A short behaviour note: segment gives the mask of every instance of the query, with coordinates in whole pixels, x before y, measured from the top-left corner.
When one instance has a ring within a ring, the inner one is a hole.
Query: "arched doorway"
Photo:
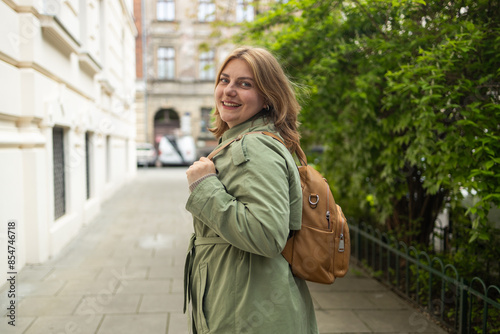
[[[158,145],[161,138],[166,135],[177,135],[180,130],[180,118],[178,113],[174,109],[168,108],[170,109],[161,109],[156,112],[154,119],[154,133],[155,147],[158,148]]]

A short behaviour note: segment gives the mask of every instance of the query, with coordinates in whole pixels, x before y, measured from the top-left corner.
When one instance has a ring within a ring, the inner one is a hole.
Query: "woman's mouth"
[[[227,101],[221,101],[223,106],[230,107],[238,107],[242,105],[240,104],[239,104]]]

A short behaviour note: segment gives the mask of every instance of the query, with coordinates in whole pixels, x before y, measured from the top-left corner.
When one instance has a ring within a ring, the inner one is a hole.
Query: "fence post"
[[[468,312],[468,293],[467,289],[466,282],[462,277],[460,280],[459,286],[460,290],[460,299],[459,326],[459,333],[468,333]]]

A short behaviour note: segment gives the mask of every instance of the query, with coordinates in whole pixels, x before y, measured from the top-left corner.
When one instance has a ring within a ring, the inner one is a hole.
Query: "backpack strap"
[[[297,157],[302,166],[307,166],[307,159],[305,154],[299,145],[298,147],[297,145],[297,149],[295,153],[295,154]],[[265,135],[270,136],[277,140],[281,143],[286,147],[285,143],[283,142],[281,138],[270,132],[262,131],[258,131],[249,133],[260,133]]]
[[[276,135],[270,132],[264,131],[251,131],[253,132],[249,132],[241,134],[234,139],[226,143],[222,146],[216,149],[210,153],[207,157],[207,158],[211,160],[220,152],[230,145],[235,141],[238,141],[242,139],[244,135],[251,134],[261,134],[269,136],[273,138],[281,143],[286,147],[286,145],[282,139]],[[296,152],[295,153],[298,159],[302,166],[307,166],[307,159],[305,154],[299,145]]]
[[[235,138],[229,141],[220,147],[211,152],[207,157],[208,159],[212,160],[215,156],[234,142],[237,141],[241,140],[245,135],[252,134],[263,134],[269,136],[273,138],[281,143],[286,146],[282,139],[280,138],[276,135],[270,132],[264,131],[251,131],[253,132],[249,132],[241,134]]]
[[[212,160],[214,156],[216,156],[220,151],[224,150],[224,149],[238,139],[233,139],[222,146],[216,149],[210,153],[207,157],[208,159]]]
[[[307,166],[307,159],[305,154],[299,145],[295,153],[298,159],[302,166]],[[254,132],[249,132],[252,133],[260,133],[271,137],[277,140],[281,143],[286,147],[286,146],[282,139],[274,134],[270,132],[262,131],[256,131]]]

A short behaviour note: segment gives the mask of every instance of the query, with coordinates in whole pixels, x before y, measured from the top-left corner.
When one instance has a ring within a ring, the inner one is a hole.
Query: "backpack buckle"
[[[316,208],[317,205],[319,201],[319,195],[315,194],[310,194],[309,197],[309,201],[310,205],[312,208]],[[312,198],[315,198],[315,201],[312,200]]]

